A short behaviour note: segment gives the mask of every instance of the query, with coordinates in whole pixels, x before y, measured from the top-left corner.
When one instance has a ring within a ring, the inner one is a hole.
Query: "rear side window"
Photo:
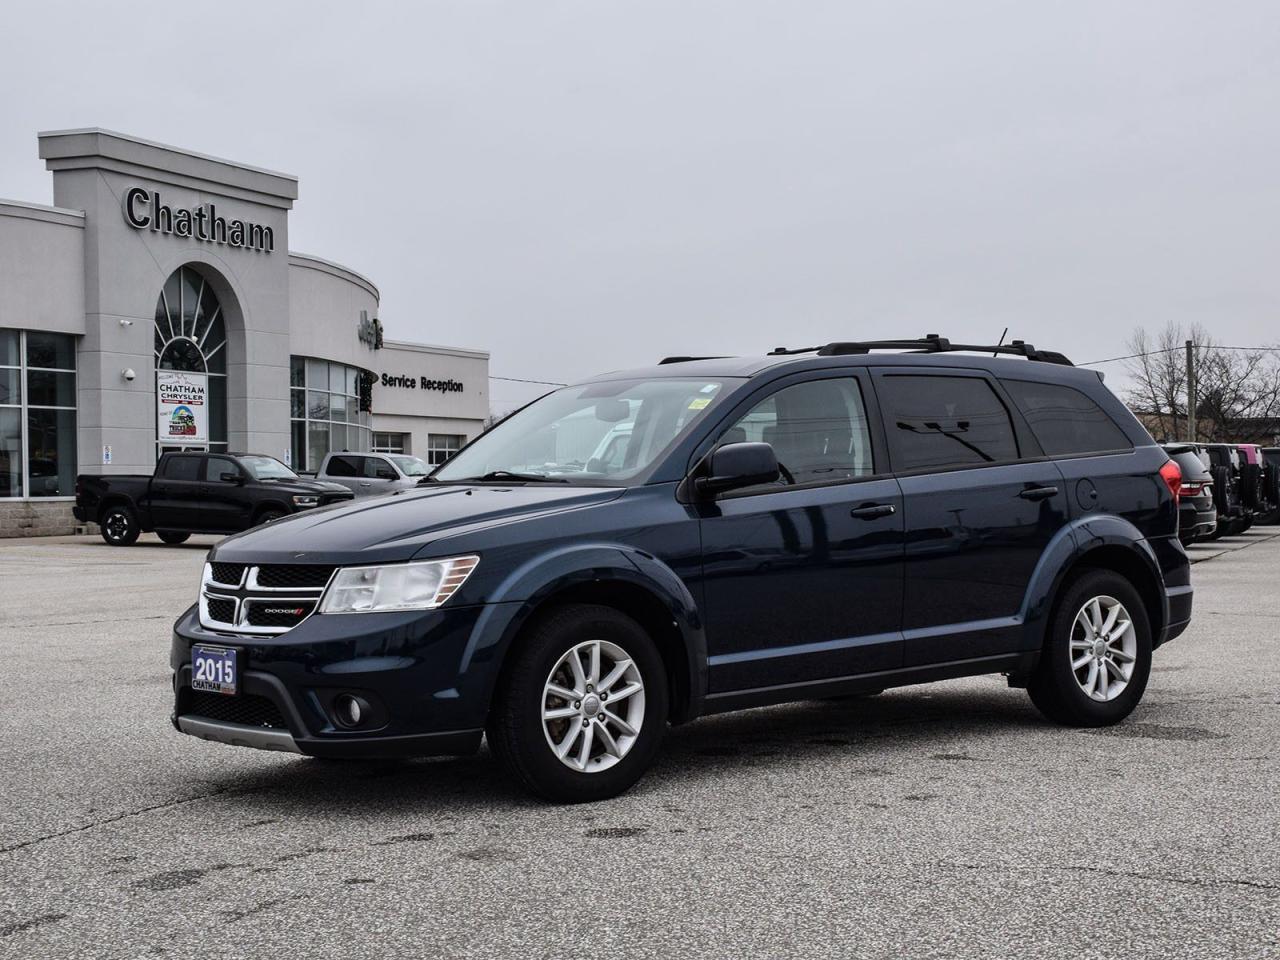
[[[331,456],[326,471],[326,475],[336,477],[356,477],[361,475],[363,458],[351,456]]]
[[[197,481],[201,457],[197,456],[175,456],[168,459],[165,464],[164,477],[172,480]]]
[[[901,471],[958,468],[1016,460],[1019,453],[1010,415],[989,383],[978,377],[889,374],[879,378],[877,385],[893,455],[894,470]]]
[[[1051,456],[1067,456],[1088,453],[1132,449],[1132,444],[1120,428],[1100,406],[1082,392],[1068,386],[1017,380],[1004,380],[1004,385],[1027,421],[1045,453]]]

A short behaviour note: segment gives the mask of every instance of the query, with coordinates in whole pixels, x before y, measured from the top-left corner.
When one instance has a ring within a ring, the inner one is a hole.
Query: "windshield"
[[[433,479],[439,481],[491,479],[615,484],[631,482],[649,470],[668,446],[701,419],[722,390],[721,380],[666,378],[649,380],[608,381],[564,388],[549,394],[510,416],[434,472]]]
[[[398,467],[403,474],[408,477],[420,477],[428,475],[431,469],[426,462],[416,457],[399,455],[395,455],[390,458]]]
[[[298,479],[297,475],[283,463],[271,457],[259,455],[240,457],[240,462],[253,478],[258,480],[273,479]]]

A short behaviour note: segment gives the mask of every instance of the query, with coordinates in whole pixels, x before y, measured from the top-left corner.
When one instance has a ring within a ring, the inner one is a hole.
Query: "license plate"
[[[237,694],[238,676],[237,649],[198,644],[192,646],[192,689],[229,695]]]

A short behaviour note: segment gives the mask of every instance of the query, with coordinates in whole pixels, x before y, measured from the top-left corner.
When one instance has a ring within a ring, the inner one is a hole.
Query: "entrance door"
[[[902,592],[902,501],[897,482],[877,469],[884,454],[873,449],[866,401],[866,380],[849,373],[839,378],[810,376],[753,399],[717,442],[763,441],[771,443],[784,470],[783,481],[727,494],[703,509],[704,599],[712,694],[813,681],[898,668],[903,660],[900,627]]]

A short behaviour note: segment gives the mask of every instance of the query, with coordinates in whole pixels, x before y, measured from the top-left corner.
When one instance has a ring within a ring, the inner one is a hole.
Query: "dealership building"
[[[298,195],[298,178],[97,128],[39,133],[39,155],[53,175],[53,206],[0,199],[0,536],[70,532],[76,473],[150,473],[160,452],[175,448],[269,453],[300,470],[315,469],[328,451],[401,451],[438,463],[481,430],[489,409],[487,352],[412,343],[393,338],[395,320],[383,327],[376,284],[348,267],[289,249],[289,213]]]

